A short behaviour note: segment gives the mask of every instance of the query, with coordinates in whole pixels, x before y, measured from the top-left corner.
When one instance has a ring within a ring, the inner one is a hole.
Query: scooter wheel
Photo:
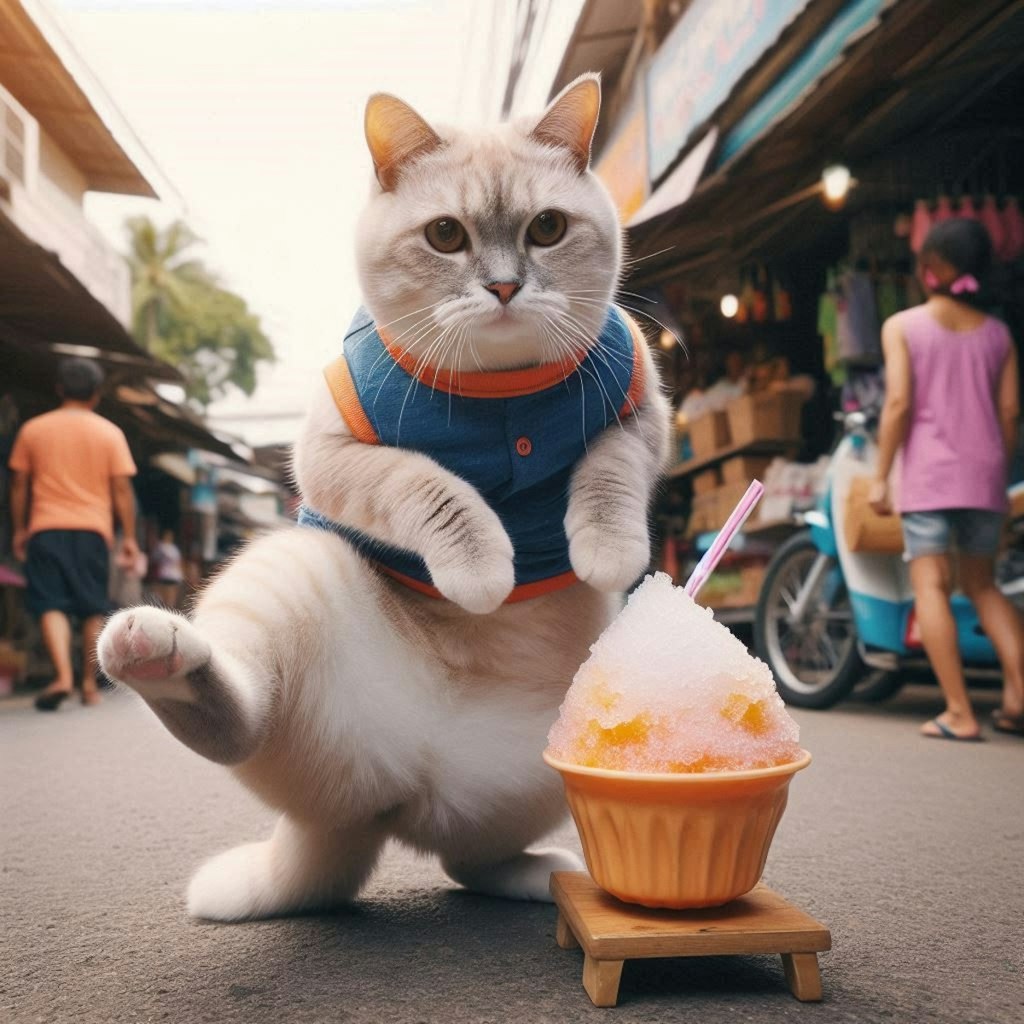
[[[819,551],[807,531],[794,536],[779,548],[767,570],[756,610],[754,640],[757,653],[771,668],[780,694],[786,703],[801,707],[819,709],[829,708],[847,696],[866,672],[858,653],[856,629],[848,593],[837,562]],[[813,591],[807,595],[806,610],[799,620],[792,614],[796,599],[813,578]]]

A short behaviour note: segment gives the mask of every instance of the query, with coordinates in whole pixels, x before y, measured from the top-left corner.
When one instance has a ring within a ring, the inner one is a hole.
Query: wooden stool
[[[584,952],[583,985],[596,1007],[616,1006],[623,963],[625,959],[781,953],[786,980],[794,996],[801,1001],[818,1001],[823,996],[816,953],[832,948],[829,929],[762,884],[746,895],[722,907],[694,910],[651,909],[621,902],[600,889],[586,872],[553,872],[550,886],[558,911],[556,941],[561,948],[568,949],[581,945]]]

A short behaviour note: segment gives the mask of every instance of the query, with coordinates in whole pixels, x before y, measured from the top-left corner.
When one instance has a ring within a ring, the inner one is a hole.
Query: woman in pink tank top
[[[946,710],[921,728],[925,736],[959,740],[980,740],[980,729],[967,693],[949,598],[952,588],[951,553],[958,553],[960,586],[977,608],[981,624],[997,650],[1004,674],[1003,703],[992,719],[997,730],[1024,734],[1024,631],[1018,613],[995,585],[994,566],[1007,508],[1007,470],[1016,446],[1019,409],[1017,353],[1006,325],[977,308],[982,282],[991,265],[991,241],[978,221],[952,218],[932,228],[919,255],[919,268],[929,297],[925,303],[889,318],[882,331],[886,368],[886,399],[879,432],[879,459],[870,501],[877,512],[890,509],[888,480],[899,453],[897,495],[922,641],[946,699]]]

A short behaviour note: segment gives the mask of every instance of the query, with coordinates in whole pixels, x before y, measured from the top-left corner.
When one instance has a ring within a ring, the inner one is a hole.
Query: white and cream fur
[[[473,488],[424,456],[353,440],[321,380],[295,454],[295,471],[306,501],[331,518],[421,554],[446,601],[421,596],[376,572],[338,536],[306,527],[282,530],[251,543],[205,590],[189,618],[151,607],[121,611],[109,621],[98,643],[103,671],[137,691],[178,740],[215,762],[229,765],[240,780],[282,816],[270,839],[227,850],[201,866],[188,887],[188,912],[203,919],[238,920],[336,906],[357,896],[388,837],[438,857],[451,879],[476,891],[518,899],[547,899],[550,871],[579,866],[570,851],[528,849],[561,821],[565,811],[560,779],[540,761],[545,737],[574,672],[622,602],[620,594],[649,564],[646,506],[667,454],[668,414],[649,352],[644,353],[647,390],[640,412],[603,433],[574,471],[565,526],[578,585],[531,600],[502,604],[512,586],[512,546],[498,518]],[[367,132],[378,180],[360,228],[358,246],[366,303],[379,324],[396,322],[395,337],[417,322],[402,344],[437,366],[493,369],[544,362],[596,335],[620,273],[620,242],[611,202],[587,167],[599,93],[592,75],[567,88],[536,125],[505,126],[487,135],[436,134],[401,101],[375,96],[368,109]],[[567,213],[565,241],[525,258],[519,226],[510,244],[485,217],[498,205],[508,226],[549,207]],[[471,239],[466,253],[427,252],[423,224],[440,216],[459,217]],[[514,272],[524,285],[503,311],[482,284]],[[459,531],[444,529],[458,510]],[[435,269],[423,276],[418,257]]]

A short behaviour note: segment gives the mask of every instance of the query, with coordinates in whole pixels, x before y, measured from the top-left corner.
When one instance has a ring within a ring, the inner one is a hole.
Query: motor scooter
[[[844,516],[853,479],[870,474],[877,460],[877,447],[863,411],[844,415],[844,434],[830,460],[826,491],[815,510],[803,514],[804,529],[781,546],[769,564],[756,609],[754,639],[756,652],[772,669],[781,696],[787,703],[808,708],[828,708],[854,691],[864,700],[882,700],[894,694],[911,675],[929,668],[918,631],[907,565],[900,555],[851,552],[845,538]],[[961,594],[954,594],[951,602],[961,654],[970,677],[998,678],[998,659],[989,638],[983,632],[972,604]],[[1010,553],[996,572],[1001,589],[1017,604],[1024,602],[1024,576]],[[1010,488],[1011,505],[1024,504],[1024,483]]]

